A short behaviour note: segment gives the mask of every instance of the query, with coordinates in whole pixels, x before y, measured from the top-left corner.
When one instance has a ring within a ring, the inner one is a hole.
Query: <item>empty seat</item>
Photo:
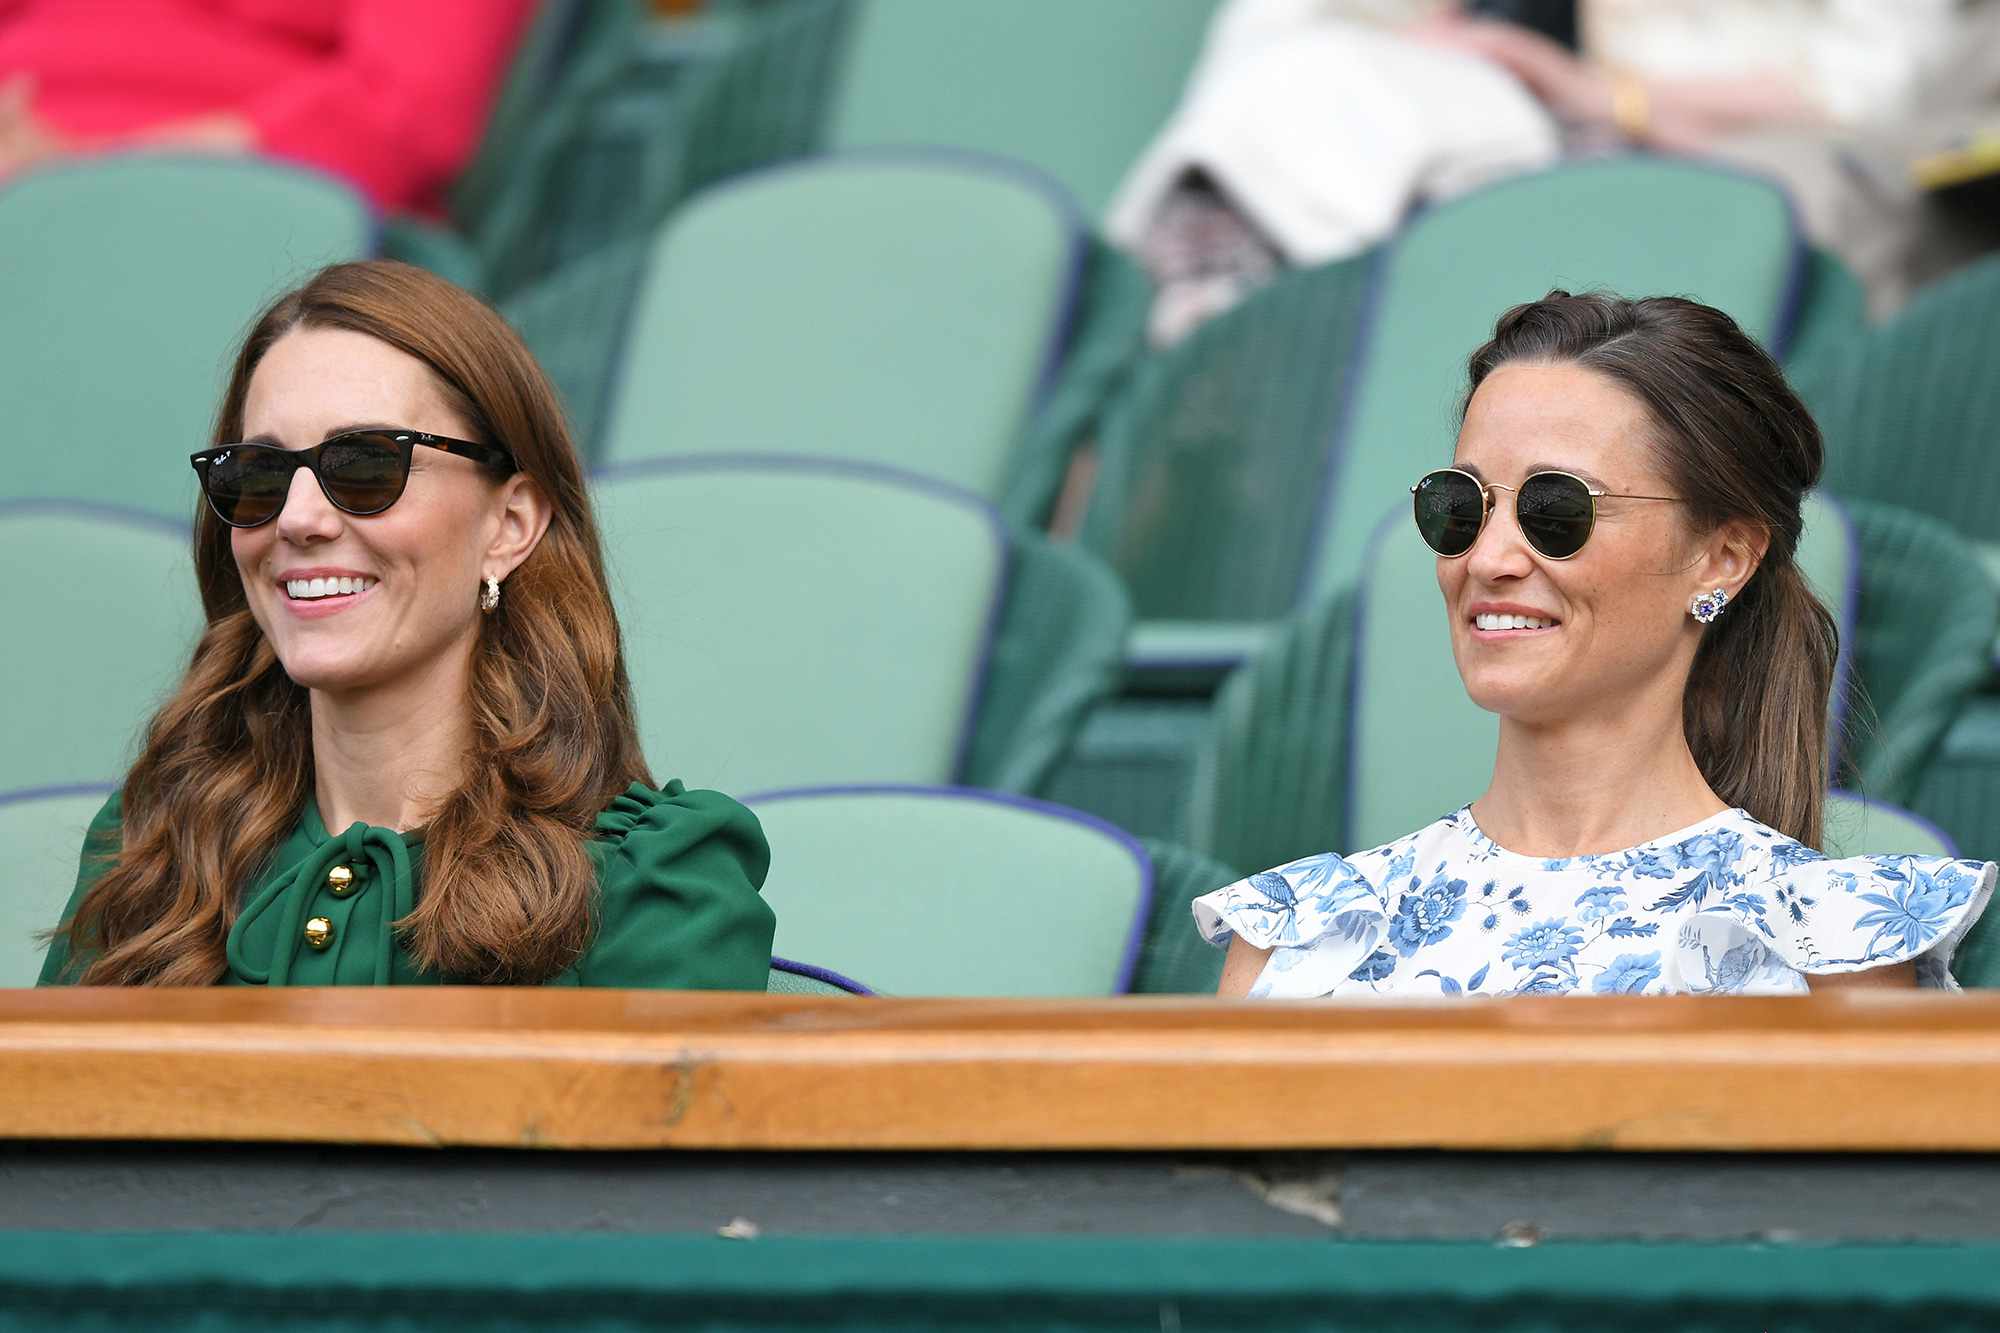
[[[848,16],[849,33],[828,116],[825,141],[832,147],[929,144],[1007,156],[1032,164],[1060,181],[1093,216],[1101,212],[1124,176],[1178,102],[1218,0],[1020,0],[998,5],[981,0],[857,0]]]
[[[780,451],[893,465],[999,499],[1017,443],[1058,360],[1084,262],[1084,237],[1067,201],[1023,171],[929,155],[859,155],[777,168],[712,189],[672,217],[653,247],[615,375],[598,456],[608,463],[699,453]]]
[[[204,621],[186,529],[179,523],[131,510],[51,501],[0,502],[0,566],[13,571],[0,587],[0,622],[7,626],[8,649],[0,655],[0,695],[9,701],[0,715],[0,790],[97,781],[125,771],[136,756],[145,725],[181,678]]]
[[[807,789],[748,796],[775,850],[764,894],[778,915],[776,951],[812,957],[892,994],[998,996],[1117,994],[1129,987],[1152,893],[1152,864],[1138,843],[1104,823],[1065,808],[981,791],[894,786]]]
[[[990,507],[966,493],[888,470],[807,460],[720,458],[675,460],[609,470],[595,478],[595,497],[647,754],[657,771],[730,791],[839,782],[976,782],[1031,790],[1067,746],[1069,735],[1114,678],[1128,615],[1114,581],[1077,555],[1007,530]]]
[[[180,158],[147,155],[86,160],[20,176],[0,192],[0,383],[6,384],[12,464],[0,482],[0,498],[67,498],[119,503],[188,519],[198,494],[186,455],[206,446],[230,355],[259,306],[325,263],[361,257],[372,248],[372,218],[359,197],[330,178],[254,159]]]

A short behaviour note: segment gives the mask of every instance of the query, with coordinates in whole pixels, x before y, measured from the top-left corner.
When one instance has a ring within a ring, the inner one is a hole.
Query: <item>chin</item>
[[[1476,706],[1488,712],[1507,718],[1524,721],[1536,721],[1540,713],[1552,711],[1549,705],[1552,693],[1545,684],[1503,676],[1499,673],[1481,673],[1463,678],[1467,695]]]

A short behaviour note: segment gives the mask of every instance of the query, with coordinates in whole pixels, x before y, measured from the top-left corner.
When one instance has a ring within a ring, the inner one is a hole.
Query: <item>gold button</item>
[[[355,886],[355,874],[349,866],[337,865],[330,868],[327,874],[327,882],[329,890],[335,897],[344,897],[351,893]]]
[[[316,916],[306,921],[303,931],[305,942],[315,950],[324,950],[333,942],[335,930],[330,918],[323,916]]]

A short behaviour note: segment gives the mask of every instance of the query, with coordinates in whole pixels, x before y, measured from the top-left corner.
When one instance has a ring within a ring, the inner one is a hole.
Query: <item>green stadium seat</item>
[[[1202,939],[1192,924],[1191,905],[1194,899],[1241,878],[1243,873],[1183,846],[1154,839],[1141,839],[1154,868],[1153,897],[1130,989],[1134,994],[1213,994],[1219,983],[1225,955]]]
[[[955,147],[1029,162],[1059,180],[1093,216],[1101,214],[1128,170],[1177,105],[1218,0],[1017,0],[999,5],[983,0],[852,0],[844,56],[832,95],[824,141],[832,148],[918,144]]]
[[[177,684],[204,623],[186,529],[178,523],[135,511],[55,501],[0,501],[0,566],[15,571],[0,589],[0,622],[8,626],[8,648],[0,657],[0,696],[10,700],[0,719],[0,790],[92,782],[127,771],[150,716]]]
[[[655,243],[627,330],[597,456],[609,465],[684,454],[779,451],[897,466],[999,500],[1007,487],[1016,446],[1058,364],[1084,264],[1084,234],[1066,199],[1025,172],[927,154],[868,154],[820,159],[758,173],[699,195],[673,217]]]
[[[1032,791],[1061,756],[1081,718],[1114,680],[1128,616],[1114,580],[1038,539],[1011,536],[990,505],[940,484],[879,468],[806,459],[696,458],[631,465],[597,474],[594,492],[647,753],[658,772],[731,791],[840,782],[979,783]]]
[[[186,455],[206,446],[232,352],[258,307],[323,264],[364,256],[373,248],[373,220],[360,197],[328,177],[256,160],[135,155],[94,159],[21,175],[0,188],[0,252],[12,257],[0,270],[0,364],[7,365],[9,427],[14,463],[0,482],[0,499],[64,498],[130,505],[188,520],[198,492]]]
[[[779,791],[746,797],[777,852],[763,894],[778,915],[776,950],[820,959],[897,995],[1010,996],[1101,996],[1129,989],[1153,889],[1152,865],[1140,844],[1110,826],[1066,808],[983,791],[899,786],[858,786]]]
[[[0,890],[0,988],[31,987],[38,977],[47,945],[37,935],[55,926],[75,886],[85,831],[113,789],[107,783],[29,788],[0,792],[0,858],[6,866],[4,890]]]
[[[1926,287],[1898,315],[1812,364],[1799,385],[1828,439],[1826,483],[1837,492],[1879,500],[1942,519],[1979,547],[1986,566],[2000,582],[2000,467],[1995,466],[1994,443],[2000,432],[2000,258],[1990,258]]]
[[[1968,857],[2000,861],[2000,697],[1989,694],[1974,698],[1957,715],[1926,765],[1910,805],[1915,810],[1950,833]],[[1995,983],[2000,985],[2000,939],[1996,939]],[[2000,936],[2000,908],[1988,914],[1995,919],[1994,935]]]
[[[1836,789],[1830,792],[1824,808],[1826,854],[1835,856],[1916,854],[1955,857],[1960,853],[1951,838],[1934,824],[1895,806],[1865,798],[1857,792]]]

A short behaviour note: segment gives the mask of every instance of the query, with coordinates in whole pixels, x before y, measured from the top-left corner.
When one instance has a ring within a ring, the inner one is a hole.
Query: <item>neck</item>
[[[1620,850],[1701,821],[1727,808],[1705,781],[1684,738],[1678,691],[1668,707],[1635,707],[1619,715],[1585,716],[1536,725],[1503,718],[1492,784],[1475,804],[1474,816],[1483,831],[1499,845],[1527,856],[1562,857]]]
[[[470,657],[454,655],[393,684],[343,695],[314,690],[310,697],[316,800],[327,830],[338,833],[357,821],[402,832],[425,825],[444,799],[462,783],[471,729],[469,698]]]

